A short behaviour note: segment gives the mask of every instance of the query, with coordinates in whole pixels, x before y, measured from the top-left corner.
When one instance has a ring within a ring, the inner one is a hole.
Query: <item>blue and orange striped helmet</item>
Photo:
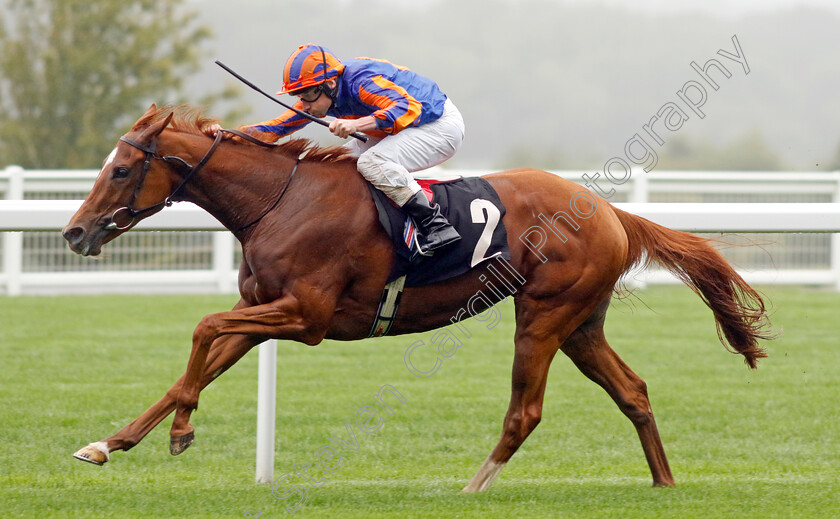
[[[276,94],[285,94],[318,85],[341,74],[345,67],[327,48],[312,44],[305,44],[296,49],[288,59],[285,65],[283,73],[283,88]]]

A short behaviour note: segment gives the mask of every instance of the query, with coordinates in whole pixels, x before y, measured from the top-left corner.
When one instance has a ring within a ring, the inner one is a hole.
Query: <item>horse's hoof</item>
[[[170,452],[172,455],[176,455],[180,454],[186,450],[192,443],[194,439],[194,430],[188,433],[179,437],[170,437]]]
[[[109,460],[109,451],[105,442],[96,442],[90,444],[74,453],[74,458],[100,466]]]

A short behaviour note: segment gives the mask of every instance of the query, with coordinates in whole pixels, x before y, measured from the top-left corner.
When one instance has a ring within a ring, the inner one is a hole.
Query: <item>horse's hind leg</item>
[[[109,458],[109,454],[115,450],[128,450],[138,443],[156,426],[174,410],[177,396],[181,389],[184,378],[183,375],[162,398],[137,418],[114,435],[101,441],[92,443],[76,452],[74,456],[78,459],[99,465],[104,464]],[[208,362],[201,381],[202,388],[209,384],[246,354],[259,340],[249,336],[238,335],[222,336],[214,342],[208,355]]]
[[[604,388],[625,415],[631,420],[637,431],[652,474],[654,486],[673,486],[674,482],[649,402],[645,382],[632,371],[608,345],[603,332],[604,319],[606,308],[580,327],[562,344],[561,349],[586,376]]]

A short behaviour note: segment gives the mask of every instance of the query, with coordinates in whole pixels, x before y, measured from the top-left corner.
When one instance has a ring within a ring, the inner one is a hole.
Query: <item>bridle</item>
[[[138,217],[162,207],[168,207],[172,205],[177,194],[190,179],[201,170],[214,153],[222,139],[222,132],[219,132],[210,148],[199,162],[194,167],[183,159],[175,156],[162,156],[157,153],[157,141],[153,141],[147,146],[125,136],[119,137],[121,141],[145,153],[143,169],[136,185],[130,201],[127,205],[117,209],[107,218],[108,223],[103,227],[108,230],[124,230],[130,227]],[[179,185],[161,202],[139,210],[133,207],[144,185],[146,176],[151,167],[152,158],[166,162],[176,163],[191,170],[184,177]],[[116,218],[118,214],[125,211],[130,218],[128,225],[121,226],[117,223]]]
[[[125,136],[119,137],[121,141],[145,153],[143,169],[129,203],[117,209],[107,218],[103,229],[110,230],[125,230],[132,226],[138,217],[163,207],[168,207],[176,202],[175,198],[181,189],[205,166],[217,149],[222,139],[223,133],[230,133],[247,141],[265,147],[274,148],[274,144],[267,143],[238,130],[220,129],[217,134],[213,143],[199,162],[194,166],[178,156],[162,156],[157,153],[157,140],[147,146]],[[133,207],[142,188],[151,165],[151,159],[155,159],[170,163],[175,163],[185,168],[189,168],[189,171],[174,190],[161,202],[142,209],[134,209]],[[274,204],[254,220],[233,232],[237,233],[255,224],[259,221],[278,205],[280,200],[286,192],[297,170],[300,160],[299,156],[286,184]],[[126,212],[131,220],[125,225],[120,227],[115,218],[122,212]]]

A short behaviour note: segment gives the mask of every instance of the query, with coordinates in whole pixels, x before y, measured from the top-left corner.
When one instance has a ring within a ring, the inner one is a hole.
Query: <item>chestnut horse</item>
[[[301,139],[265,148],[240,137],[212,143],[200,129],[210,122],[189,109],[151,106],[109,155],[88,197],[62,233],[73,252],[97,256],[102,246],[173,201],[192,201],[218,219],[241,243],[243,254],[238,283],[241,300],[229,311],[206,315],[195,329],[186,372],[159,401],[116,434],[82,448],[75,457],[100,465],[108,460],[111,451],[131,449],[173,410],[170,453],[181,454],[191,443],[195,434],[189,416],[197,408],[200,391],[255,346],[269,338],[298,341],[314,346],[324,339],[355,340],[367,338],[393,263],[393,247],[381,225],[368,187],[356,170],[355,161],[338,148],[320,149]],[[559,349],[589,378],[604,388],[636,428],[656,486],[672,486],[674,482],[653,416],[645,384],[606,343],[603,327],[611,296],[621,275],[637,264],[655,262],[679,277],[712,309],[722,342],[754,368],[758,358],[766,356],[757,339],[771,339],[763,299],[733,270],[707,239],[671,230],[615,208],[574,183],[543,171],[520,169],[484,176],[497,192],[507,211],[504,217],[513,267],[525,281],[514,293],[516,325],[511,398],[499,441],[464,491],[484,491],[539,422],[550,363]],[[486,261],[467,273],[432,285],[406,289],[390,334],[416,333],[448,325],[470,297],[485,288]],[[525,236],[551,214],[552,231],[537,250]],[[570,217],[570,203],[576,204],[577,217]]]

